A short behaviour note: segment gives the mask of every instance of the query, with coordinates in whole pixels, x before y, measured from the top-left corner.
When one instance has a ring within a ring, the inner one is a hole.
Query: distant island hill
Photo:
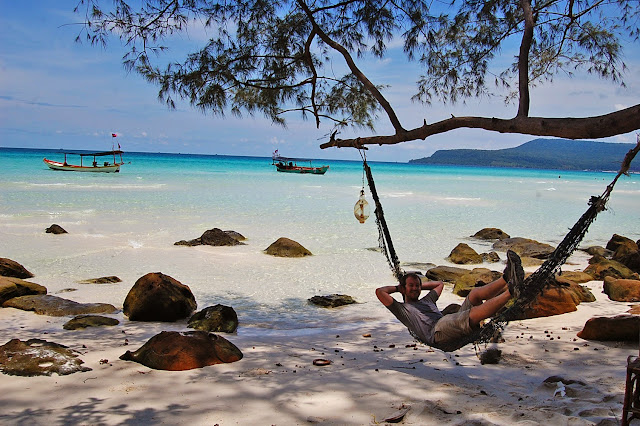
[[[416,164],[448,165],[517,168],[525,168],[567,170],[618,171],[625,154],[636,145],[634,144],[613,143],[556,139],[535,139],[513,148],[494,150],[461,149],[439,150],[429,157],[410,160],[409,163]],[[633,161],[630,168],[630,172],[640,172],[640,161]]]

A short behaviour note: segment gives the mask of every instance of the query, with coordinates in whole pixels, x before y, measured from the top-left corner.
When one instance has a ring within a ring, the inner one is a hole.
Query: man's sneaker
[[[517,299],[518,297],[524,281],[524,271],[522,266],[520,257],[512,250],[507,250],[507,262],[506,267],[503,273],[503,277],[508,284],[509,291],[512,297]]]

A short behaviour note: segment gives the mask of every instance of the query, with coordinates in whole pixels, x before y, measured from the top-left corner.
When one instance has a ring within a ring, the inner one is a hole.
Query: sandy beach
[[[476,350],[483,351],[488,346],[468,346],[450,354],[417,343],[383,306],[371,300],[361,304],[334,309],[336,317],[349,309],[364,309],[371,319],[364,328],[334,331],[330,328],[305,335],[239,333],[224,335],[244,353],[244,358],[237,362],[178,372],[153,370],[140,364],[118,359],[127,350],[135,350],[160,331],[186,330],[186,323],[145,323],[128,321],[122,314],[115,315],[121,325],[72,331],[61,329],[68,318],[42,316],[10,308],[0,309],[0,340],[41,338],[63,344],[77,351],[91,371],[62,376],[24,377],[2,375],[1,424],[263,424],[379,424],[400,415],[402,424],[555,424],[618,424],[622,412],[627,356],[638,355],[637,345],[586,341],[575,336],[591,316],[612,316],[629,310],[628,304],[610,301],[602,292],[602,281],[587,282],[597,301],[579,304],[577,312],[510,323],[504,334],[505,342],[491,345],[503,351],[500,363],[481,365]],[[460,300],[446,288],[439,305]],[[582,270],[586,265],[583,258],[566,270]],[[329,359],[329,366],[314,366],[314,359]]]

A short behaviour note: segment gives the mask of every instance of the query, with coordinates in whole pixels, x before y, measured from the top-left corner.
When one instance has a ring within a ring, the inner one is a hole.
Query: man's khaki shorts
[[[435,344],[448,346],[449,342],[453,343],[467,336],[473,332],[469,319],[470,310],[473,306],[467,296],[458,312],[446,315],[437,322],[434,328],[434,334]]]

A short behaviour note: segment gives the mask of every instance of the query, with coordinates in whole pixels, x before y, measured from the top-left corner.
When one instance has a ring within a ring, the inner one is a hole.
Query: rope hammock
[[[525,279],[520,295],[514,302],[495,316],[487,323],[459,341],[459,348],[471,343],[488,343],[497,332],[501,332],[510,321],[521,318],[525,308],[533,303],[536,298],[551,281],[560,268],[575,250],[584,237],[589,227],[599,213],[606,210],[606,205],[616,183],[621,175],[627,175],[631,162],[640,150],[640,135],[638,135],[637,145],[625,155],[618,173],[600,196],[592,196],[589,201],[587,210],[574,225],[569,232],[544,263],[533,273]],[[375,205],[375,215],[379,233],[379,245],[386,257],[395,277],[399,281],[404,273],[400,267],[400,263],[394,248],[374,182],[371,170],[366,161],[366,157],[360,150],[363,161],[363,166]]]

